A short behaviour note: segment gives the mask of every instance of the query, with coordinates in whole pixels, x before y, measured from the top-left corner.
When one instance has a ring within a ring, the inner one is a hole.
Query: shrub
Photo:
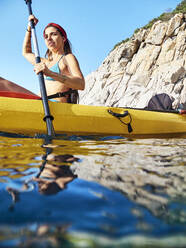
[[[186,0],[184,0],[179,4],[177,6],[172,12],[168,13],[162,13],[159,17],[155,18],[148,23],[148,24],[141,28],[138,28],[133,32],[136,33],[141,29],[147,29],[151,28],[153,24],[159,20],[164,21],[162,22],[169,21],[175,14],[180,13],[184,13],[185,15],[186,11]],[[115,48],[123,43],[127,42],[130,39],[128,38],[116,44],[112,50],[116,49]]]

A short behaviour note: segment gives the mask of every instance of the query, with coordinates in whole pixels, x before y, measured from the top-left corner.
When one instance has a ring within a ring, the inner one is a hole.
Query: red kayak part
[[[19,98],[28,99],[33,99],[37,100],[42,99],[38,96],[37,96],[25,93],[14,92],[8,91],[0,91],[0,96],[5,97]]]

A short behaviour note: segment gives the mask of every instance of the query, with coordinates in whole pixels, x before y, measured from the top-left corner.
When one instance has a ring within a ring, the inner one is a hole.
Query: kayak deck
[[[90,106],[73,104],[49,102],[50,111],[54,118],[53,123],[56,134],[69,134],[73,133],[81,135],[81,134],[102,135],[122,135],[126,137],[136,138],[159,137],[177,137],[186,138],[186,115],[182,115],[174,113],[160,112],[145,110],[96,106]],[[0,131],[5,132],[34,135],[35,134],[42,134],[46,133],[46,124],[43,120],[44,116],[42,102],[41,100],[33,100],[23,99],[4,97],[0,97]],[[109,111],[115,114],[115,116],[109,113]],[[124,117],[116,117],[124,114]],[[131,125],[132,131],[129,129]]]

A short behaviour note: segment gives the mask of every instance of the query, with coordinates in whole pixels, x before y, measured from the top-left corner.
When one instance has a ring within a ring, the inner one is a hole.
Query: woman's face
[[[47,47],[50,51],[54,51],[55,52],[59,51],[63,52],[64,48],[64,45],[65,39],[56,28],[51,26],[51,27],[46,28],[45,33],[45,42]]]

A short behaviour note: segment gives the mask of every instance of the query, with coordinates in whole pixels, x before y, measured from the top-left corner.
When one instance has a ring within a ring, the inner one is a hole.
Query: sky
[[[37,38],[41,57],[45,57],[46,47],[44,42],[42,33],[44,28],[48,23],[53,22],[60,24],[66,30],[68,37],[72,44],[73,53],[77,57],[82,71],[85,76],[94,71],[100,66],[109,53],[118,42],[131,37],[135,29],[142,27],[154,18],[167,11],[173,10],[182,0],[65,0],[32,0],[32,7],[33,13],[39,20],[36,30]],[[22,56],[22,45],[28,21],[28,9],[24,0],[0,0],[0,30],[1,34],[0,43],[0,76],[22,86],[35,93],[39,93],[39,86],[38,79],[33,70],[33,66]]]

